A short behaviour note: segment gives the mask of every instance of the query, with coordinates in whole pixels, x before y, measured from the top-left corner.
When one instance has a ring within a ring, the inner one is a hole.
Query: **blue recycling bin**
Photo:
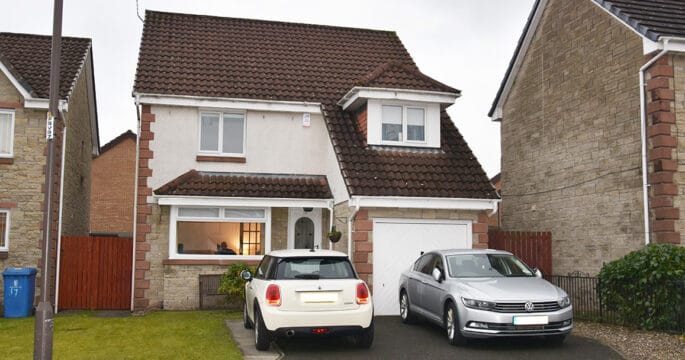
[[[7,318],[14,318],[27,317],[32,315],[35,290],[35,281],[37,269],[33,268],[8,268],[3,272],[4,288],[4,316]]]

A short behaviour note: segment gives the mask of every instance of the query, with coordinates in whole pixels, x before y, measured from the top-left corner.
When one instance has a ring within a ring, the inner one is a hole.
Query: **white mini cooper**
[[[372,299],[366,283],[358,277],[346,254],[340,252],[324,250],[303,250],[299,249],[274,251],[264,256],[254,275],[245,270],[240,275],[247,281],[245,286],[244,323],[245,328],[254,328],[256,346],[257,350],[267,350],[272,340],[277,337],[312,336],[341,336],[352,335],[360,346],[366,348],[371,346],[374,335]]]

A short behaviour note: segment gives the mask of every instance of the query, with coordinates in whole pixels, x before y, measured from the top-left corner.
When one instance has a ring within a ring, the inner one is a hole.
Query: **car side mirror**
[[[538,278],[542,278],[543,276],[542,272],[537,268],[535,268],[533,269],[536,277]]]
[[[442,274],[439,268],[435,267],[432,272],[432,276],[437,282],[441,282],[442,278]]]
[[[252,275],[250,271],[248,270],[242,270],[240,274],[241,278],[246,281],[250,281],[252,279]]]

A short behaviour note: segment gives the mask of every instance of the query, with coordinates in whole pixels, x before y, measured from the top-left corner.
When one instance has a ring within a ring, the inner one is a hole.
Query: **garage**
[[[472,221],[446,220],[400,219],[373,219],[373,298],[375,315],[399,315],[398,288],[400,274],[405,270],[419,257],[421,253],[436,249],[455,248],[472,248]]]

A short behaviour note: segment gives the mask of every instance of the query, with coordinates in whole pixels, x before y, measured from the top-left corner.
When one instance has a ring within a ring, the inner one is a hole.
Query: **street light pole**
[[[41,299],[36,309],[34,332],[34,360],[52,360],[53,340],[53,317],[54,313],[50,299],[50,264],[53,202],[55,158],[56,146],[54,137],[55,131],[55,119],[59,117],[59,94],[62,16],[63,4],[62,0],[54,0],[53,25],[50,74],[49,109],[47,116],[46,131],[47,153],[45,172],[43,227],[42,256],[41,261]]]

